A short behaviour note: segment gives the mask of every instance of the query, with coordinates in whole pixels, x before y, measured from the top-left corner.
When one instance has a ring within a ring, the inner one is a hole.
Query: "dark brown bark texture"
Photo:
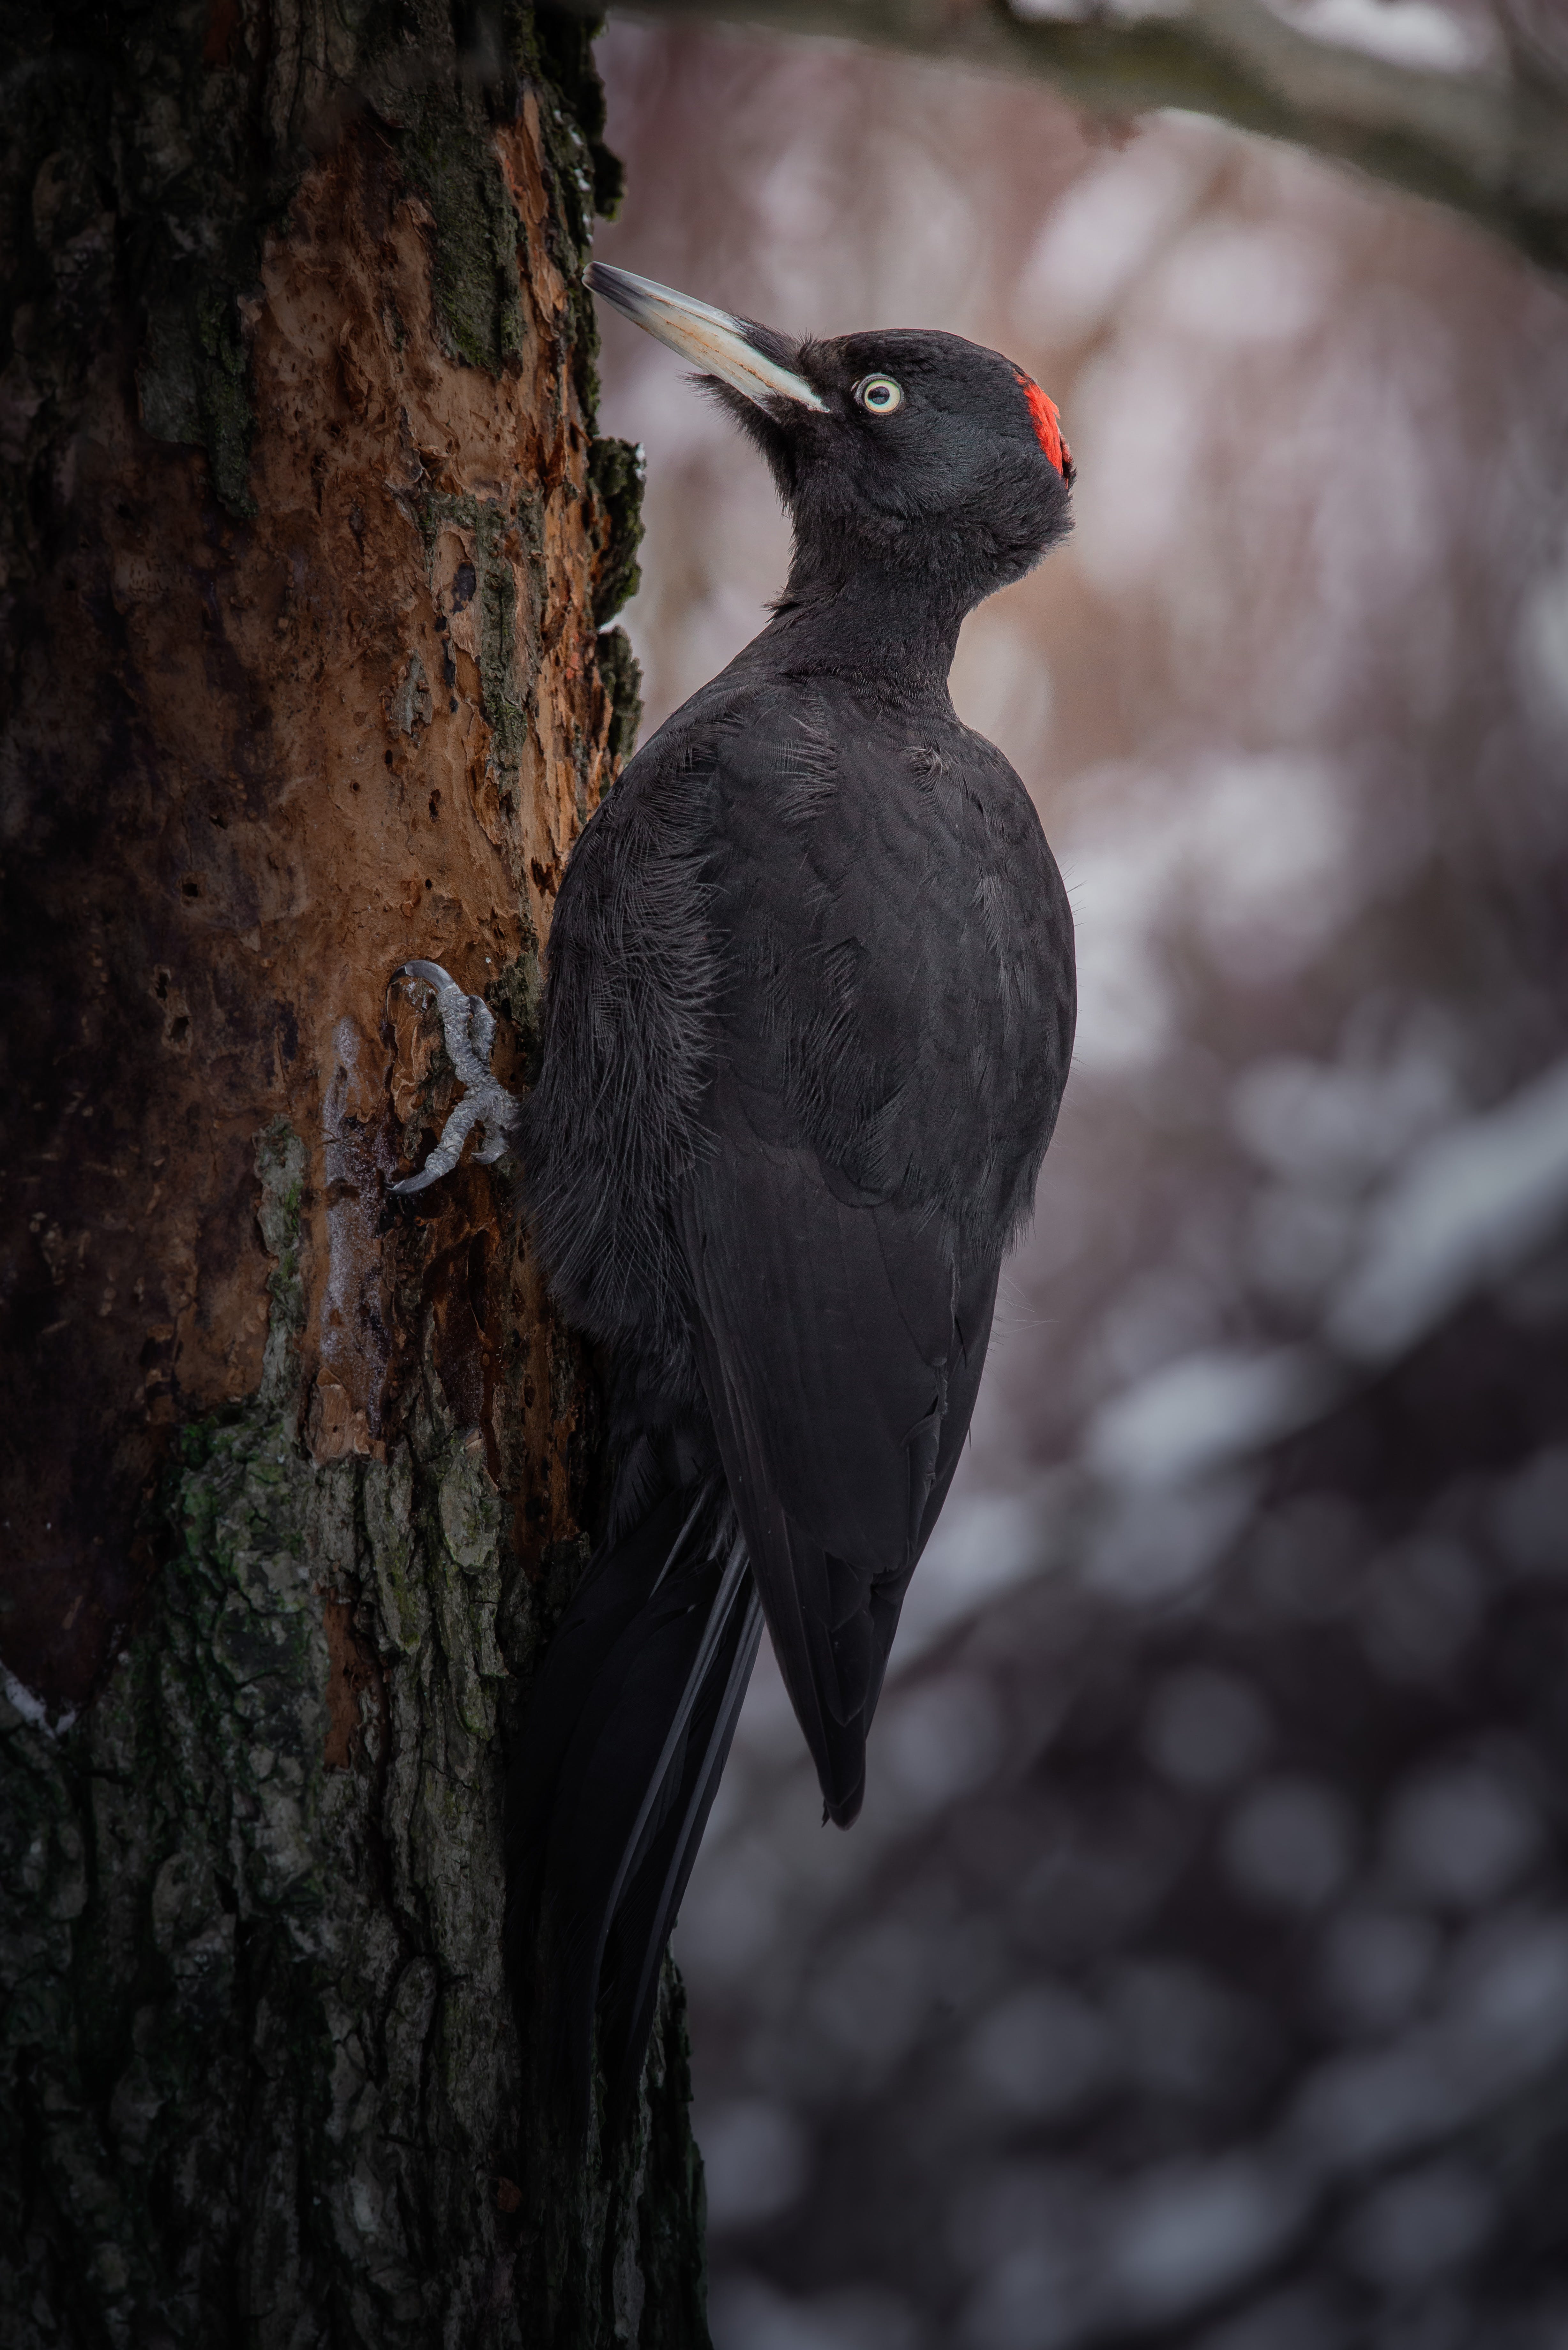
[[[0,2068],[0,2344],[35,2345],[702,2345],[700,2169],[689,2133],[682,2001],[670,1974],[630,2143],[577,2171],[536,2120],[501,1964],[503,1752],[539,1648],[585,1561],[601,1463],[595,1368],[551,1310],[513,1201],[515,1169],[467,1166],[406,1209],[385,1188],[423,1156],[458,1090],[425,990],[392,976],[408,957],[439,960],[498,1014],[500,1074],[525,1078],[550,907],[565,858],[635,730],[636,668],[607,617],[635,579],[637,469],[630,451],[593,438],[594,327],[578,281],[595,209],[618,185],[582,22],[431,0],[153,0],[0,13],[4,497],[4,1269],[0,1805],[5,2015]]]

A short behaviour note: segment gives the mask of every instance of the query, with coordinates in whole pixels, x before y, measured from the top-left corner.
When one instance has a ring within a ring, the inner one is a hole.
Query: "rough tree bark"
[[[593,439],[594,326],[577,283],[595,205],[615,192],[585,26],[504,0],[145,0],[5,12],[3,300],[5,1064],[3,1639],[10,1699],[0,1702],[4,2015],[0,2085],[0,2341],[33,2345],[702,2345],[700,2170],[689,2134],[681,1997],[668,1979],[635,2142],[577,2176],[536,2126],[500,1969],[503,1749],[536,1652],[585,1559],[600,1464],[596,1372],[550,1309],[500,1170],[469,1166],[404,1210],[385,1191],[429,1147],[455,1088],[425,991],[391,974],[410,955],[440,960],[495,1008],[513,1076],[525,1073],[551,900],[570,841],[614,775],[635,723],[635,672],[623,636],[598,632],[632,578],[637,483],[632,452]]]

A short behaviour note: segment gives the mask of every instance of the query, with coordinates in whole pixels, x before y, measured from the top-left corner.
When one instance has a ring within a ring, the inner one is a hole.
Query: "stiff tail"
[[[579,2141],[589,2124],[596,2040],[607,2093],[605,2128],[613,2135],[624,2123],[638,2087],[653,2014],[662,1952],[701,1843],[757,1650],[763,1619],[748,1559],[718,1481],[664,1498],[631,1533],[604,1546],[567,1611],[542,1665],[514,1769],[507,1928],[508,1957],[554,2095],[566,2099]]]

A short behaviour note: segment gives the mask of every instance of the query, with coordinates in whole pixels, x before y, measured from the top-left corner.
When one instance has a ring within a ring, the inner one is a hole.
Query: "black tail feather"
[[[596,2019],[608,2128],[619,2128],[635,2096],[652,2019],[660,1960],[717,1787],[756,1651],[761,1618],[748,1560],[716,1480],[698,1490],[668,1494],[633,1531],[606,1544],[567,1611],[542,1666],[514,1768],[507,1933],[509,1966],[522,1994],[548,2095],[566,2107],[579,2144],[591,2118]]]
[[[701,1695],[688,1728],[679,1803],[670,1805],[626,1887],[607,1950],[601,2021],[601,2046],[608,2095],[607,2113],[612,2133],[623,2125],[639,2082],[654,2012],[661,1958],[698,1854],[756,1657],[763,1627],[762,1606],[742,1551],[740,1588],[715,1600],[713,1622],[723,1614],[717,1652],[706,1670]]]

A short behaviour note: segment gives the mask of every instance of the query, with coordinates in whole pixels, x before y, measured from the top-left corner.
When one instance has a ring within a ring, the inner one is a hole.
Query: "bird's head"
[[[618,269],[594,262],[586,276],[591,289],[694,365],[764,452],[796,533],[795,586],[866,566],[945,583],[964,608],[1027,571],[1068,531],[1074,468],[1054,405],[1024,371],[999,354],[945,332],[901,329],[800,342]]]

